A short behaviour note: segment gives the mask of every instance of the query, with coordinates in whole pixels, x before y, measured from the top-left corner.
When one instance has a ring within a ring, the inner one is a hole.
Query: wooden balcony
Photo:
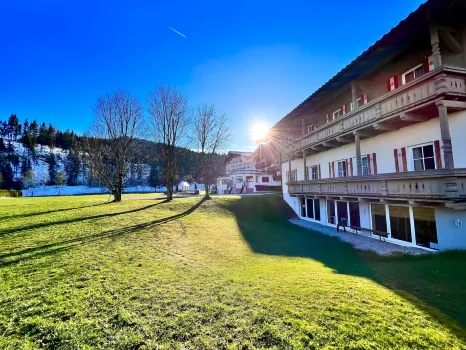
[[[362,138],[375,136],[381,133],[399,129],[399,128],[438,117],[438,112],[434,102],[439,99],[466,100],[466,70],[461,68],[442,66],[417,79],[362,106],[348,113],[341,117],[326,124],[297,140],[286,145],[286,153],[292,157],[300,157],[303,150],[310,154],[324,151],[330,148],[334,148],[346,143],[354,143],[354,135],[357,131]]]
[[[448,201],[457,203],[461,206],[466,206],[466,168],[450,170],[446,169],[384,174],[367,176],[360,176],[326,179],[292,182],[288,183],[288,191],[290,195],[310,195],[340,197],[349,197],[372,198],[402,200],[419,200]]]

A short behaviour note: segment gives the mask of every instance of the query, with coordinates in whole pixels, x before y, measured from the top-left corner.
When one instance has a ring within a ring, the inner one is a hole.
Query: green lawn
[[[366,349],[429,348],[466,349],[466,254],[457,252],[421,257],[382,257],[358,251],[338,240],[291,225],[286,219],[290,212],[277,195],[240,197],[218,197],[204,202],[198,197],[167,202],[143,196],[139,199],[107,204],[108,196],[0,199],[0,348],[118,348],[125,349],[148,348],[287,348]]]

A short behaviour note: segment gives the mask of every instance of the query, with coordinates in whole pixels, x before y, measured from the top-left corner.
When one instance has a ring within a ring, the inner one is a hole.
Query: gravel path
[[[399,253],[413,255],[429,254],[431,251],[419,248],[411,247],[406,247],[383,241],[361,235],[352,233],[337,232],[335,228],[300,219],[290,219],[289,221],[292,223],[311,230],[317,231],[326,235],[336,237],[354,246],[356,249],[372,251],[380,255],[390,255],[394,253]]]

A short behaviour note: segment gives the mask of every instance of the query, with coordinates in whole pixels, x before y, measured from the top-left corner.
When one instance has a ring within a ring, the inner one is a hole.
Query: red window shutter
[[[428,57],[425,57],[423,64],[424,72],[424,73],[428,73],[430,69],[429,68],[429,62]]]
[[[361,95],[361,105],[362,105],[366,104],[364,103],[365,97],[364,99],[365,95],[364,93],[362,94]]]
[[[373,153],[372,156],[372,161],[374,170],[374,174],[377,174],[377,168],[376,153]]]
[[[369,154],[367,154],[367,162],[368,174],[370,175],[372,174],[371,165],[371,155]]]
[[[440,142],[441,141],[438,140],[434,141],[434,149],[436,161],[437,169],[439,169],[443,168],[442,165],[441,155],[440,148]]]
[[[391,79],[388,79],[387,82],[387,87],[386,85],[387,89],[387,92],[391,92]]]
[[[397,173],[400,172],[398,158],[398,149],[394,149],[394,153],[395,167]]]
[[[408,171],[407,162],[406,149],[404,146],[401,150],[402,156],[403,172],[407,172]]]
[[[399,82],[398,75],[395,75],[394,78],[394,82],[395,88],[396,90],[399,86]]]
[[[317,166],[317,178],[320,179],[321,179],[321,168],[319,163]]]

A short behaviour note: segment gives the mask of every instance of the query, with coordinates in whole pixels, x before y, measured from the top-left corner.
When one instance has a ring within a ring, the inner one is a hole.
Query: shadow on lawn
[[[295,216],[293,212],[279,196],[256,196],[247,198],[242,197],[228,208],[235,214],[241,232],[253,251],[262,254],[309,258],[322,262],[337,273],[368,278],[392,290],[441,323],[447,325],[461,339],[466,340],[466,332],[460,325],[466,326],[466,306],[464,302],[466,295],[466,253],[455,252],[418,256],[401,256],[383,257],[371,252],[363,252],[336,238],[313,232],[289,223],[287,219]]]
[[[23,226],[20,228],[14,228],[4,229],[0,230],[0,236],[8,234],[16,233],[24,231],[29,230],[47,227],[55,225],[66,224],[84,221],[89,220],[116,216],[120,215],[133,213],[145,210],[166,202],[166,199],[157,203],[138,208],[120,212],[112,213],[108,213],[90,216],[79,217],[63,220],[54,221],[35,224],[27,226]]]
[[[36,257],[50,255],[69,249],[77,245],[89,243],[107,238],[110,238],[130,233],[137,232],[144,229],[155,227],[186,216],[190,214],[200,207],[205,200],[204,198],[187,210],[181,213],[172,216],[151,221],[131,226],[116,229],[90,235],[78,237],[73,239],[62,241],[35,247],[27,248],[20,251],[0,254],[0,268],[6,266],[10,265]],[[158,203],[138,209],[137,211],[144,210],[159,204],[168,202],[165,200]],[[117,213],[115,215],[134,212],[135,210]],[[16,258],[10,261],[9,258]],[[2,260],[9,259],[6,261]]]

